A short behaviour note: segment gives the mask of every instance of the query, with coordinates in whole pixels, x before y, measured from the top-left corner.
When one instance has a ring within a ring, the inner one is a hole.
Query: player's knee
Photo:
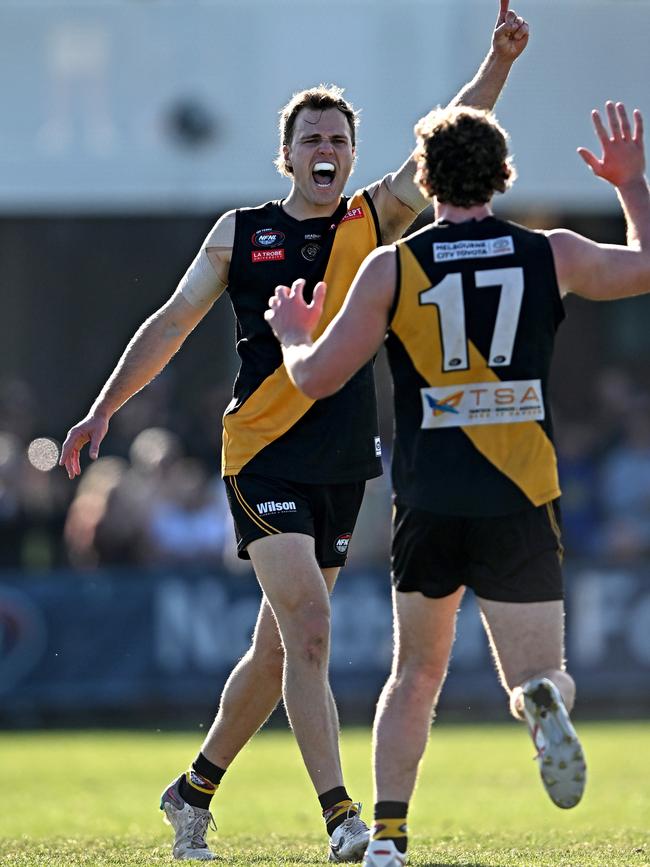
[[[434,699],[440,693],[446,674],[446,661],[430,660],[410,660],[406,662],[396,664],[392,677],[396,688],[400,690],[405,697],[413,696],[417,701],[418,697]]]
[[[256,641],[250,651],[252,659],[257,667],[263,670],[265,677],[272,679],[281,680],[284,663],[284,648],[276,635],[272,641]]]
[[[289,655],[297,653],[306,661],[319,663],[327,660],[329,652],[330,628],[330,612],[329,605],[315,603],[302,606],[294,611],[290,627],[283,631],[287,654]]]

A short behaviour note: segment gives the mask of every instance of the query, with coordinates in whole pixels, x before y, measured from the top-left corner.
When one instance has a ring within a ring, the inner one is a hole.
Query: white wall
[[[286,187],[271,164],[277,145],[277,111],[294,91],[322,80],[345,85],[349,98],[363,110],[356,184],[368,182],[396,167],[411,149],[413,123],[434,104],[447,101],[475,70],[488,45],[497,3],[487,0],[247,0],[0,0],[0,211],[79,210],[218,210],[225,205],[253,203],[281,194]],[[639,0],[520,0],[517,8],[532,23],[531,45],[514,70],[496,113],[511,132],[520,178],[511,196],[517,206],[615,209],[616,199],[605,185],[593,179],[574,153],[577,145],[593,142],[589,112],[608,98],[623,99],[645,111],[650,125],[649,57],[650,3]],[[169,134],[165,119],[173,103],[189,97],[203,105],[216,124],[215,138],[200,148],[182,147]]]

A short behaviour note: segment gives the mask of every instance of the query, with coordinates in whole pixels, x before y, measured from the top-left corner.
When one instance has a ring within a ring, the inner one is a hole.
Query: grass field
[[[556,809],[543,793],[525,730],[515,725],[470,727],[436,724],[410,815],[410,863],[419,867],[458,865],[465,867],[533,867],[539,865],[630,867],[650,864],[650,723],[584,724],[579,727],[589,764],[590,781],[583,803],[570,812]],[[157,806],[160,789],[194,757],[202,735],[156,733],[74,732],[26,734],[0,733],[0,778],[3,784],[0,817],[0,864],[15,867],[94,865],[170,865],[170,828],[163,826]],[[326,845],[318,807],[290,733],[274,731],[260,734],[227,773],[214,803],[218,830],[219,863],[235,865],[316,865],[325,862]],[[370,732],[354,728],[343,732],[342,747],[347,781],[353,798],[364,801],[366,818],[371,817]]]

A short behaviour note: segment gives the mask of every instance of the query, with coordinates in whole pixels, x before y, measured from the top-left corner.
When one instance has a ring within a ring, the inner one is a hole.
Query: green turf
[[[411,835],[410,863],[419,867],[458,865],[465,867],[535,867],[539,865],[630,867],[650,864],[650,724],[584,724],[579,727],[588,760],[590,779],[583,803],[570,812],[556,809],[543,793],[525,731],[515,725],[471,727],[436,724],[409,819]],[[89,865],[170,865],[170,830],[162,824],[157,805],[160,789],[193,758],[202,737],[197,735],[156,733],[74,733],[0,734],[0,770],[2,801],[0,812],[0,864],[30,867]],[[291,736],[283,731],[260,734],[233,766],[216,797],[219,863],[235,865],[322,865],[325,849],[319,809]],[[371,813],[370,738],[367,730],[346,730],[342,742],[346,777],[352,796],[365,802],[368,817]]]

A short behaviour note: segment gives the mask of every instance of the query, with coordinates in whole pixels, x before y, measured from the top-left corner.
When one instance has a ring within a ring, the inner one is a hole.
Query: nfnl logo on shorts
[[[341,223],[351,220],[363,219],[365,215],[363,210],[361,206],[354,208],[347,211],[347,212],[342,219]]]
[[[421,388],[423,418],[421,428],[430,429],[492,424],[515,423],[544,420],[545,415],[540,379],[533,380],[468,383],[453,386]]]
[[[256,504],[257,511],[260,515],[273,514],[280,512],[296,512],[296,503],[293,501],[268,501]]]
[[[346,533],[339,536],[336,540],[334,546],[336,551],[340,554],[344,554],[347,552],[352,534],[350,533]]]
[[[254,263],[284,260],[285,256],[285,252],[284,247],[280,249],[262,250],[255,250],[251,252],[251,261]]]
[[[480,240],[463,240],[452,243],[437,242],[433,244],[433,254],[435,262],[477,258],[485,258],[514,254],[514,245],[512,235],[503,237]]]

